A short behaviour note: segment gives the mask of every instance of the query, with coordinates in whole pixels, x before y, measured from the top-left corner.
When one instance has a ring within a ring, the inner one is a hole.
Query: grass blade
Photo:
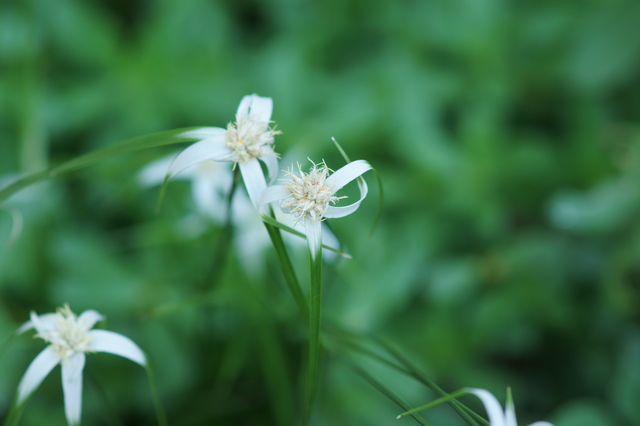
[[[391,345],[383,340],[375,337],[372,338],[392,356],[405,366],[412,376],[442,396],[446,398],[449,394],[439,387],[436,383],[431,380],[411,363]],[[487,420],[456,400],[453,400],[448,402],[454,410],[471,426],[477,426],[477,421],[485,425],[490,424]]]
[[[439,405],[444,402],[448,402],[468,393],[463,390],[459,390],[455,392],[444,397],[438,399],[419,407],[412,409],[401,414],[397,416],[397,420],[408,415],[411,415],[419,411],[425,410],[433,407]]]
[[[413,411],[409,405],[391,390],[384,385],[378,381],[365,371],[359,367],[352,363],[350,363],[351,367],[364,379],[380,392],[407,412],[409,411]],[[428,422],[417,413],[412,413],[411,416],[420,424],[424,426],[431,426]]]
[[[197,128],[185,128],[177,129],[156,133],[122,141],[115,143],[80,156],[59,165],[48,168],[42,171],[27,175],[17,180],[0,190],[0,201],[5,200],[13,194],[30,185],[37,182],[52,178],[84,168],[110,158],[123,154],[150,148],[197,140],[197,139],[178,136],[185,131],[196,129]]]

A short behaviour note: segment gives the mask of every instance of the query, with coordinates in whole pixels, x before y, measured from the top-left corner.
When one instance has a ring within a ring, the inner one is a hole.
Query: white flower
[[[102,352],[115,354],[129,359],[144,367],[146,366],[146,358],[141,349],[128,338],[117,333],[104,330],[91,330],[95,323],[103,319],[102,315],[93,310],[84,311],[78,318],[69,308],[67,304],[55,312],[38,316],[32,311],[30,320],[16,332],[21,333],[33,328],[37,331],[36,337],[41,338],[50,344],[31,363],[18,385],[17,405],[24,403],[56,365],[61,364],[65,411],[69,425],[80,425],[82,394],[82,373],[85,362],[85,353]]]
[[[288,183],[284,185],[274,185],[265,190],[260,200],[261,205],[280,200],[280,206],[283,212],[293,215],[296,221],[304,224],[311,253],[314,257],[322,245],[321,236],[321,222],[326,218],[340,218],[355,212],[369,191],[363,179],[359,179],[360,199],[351,205],[345,206],[338,206],[332,205],[342,198],[334,195],[344,186],[372,168],[365,160],[358,160],[349,163],[329,176],[329,170],[324,163],[314,164],[309,173],[302,172],[298,165],[298,172],[294,172],[292,168],[288,173]]]
[[[196,209],[217,224],[223,224],[225,220],[227,198],[233,178],[232,171],[220,163],[212,161],[203,161],[184,170],[175,178],[191,181],[192,195]],[[231,220],[235,228],[234,244],[238,255],[246,270],[255,275],[260,271],[265,251],[273,246],[261,220],[256,214],[255,209],[243,191],[235,191],[231,208],[232,213]],[[175,152],[148,163],[137,173],[137,181],[143,188],[162,184],[168,167],[172,163]],[[179,226],[184,236],[196,238],[208,229],[210,222],[195,214],[186,217],[180,221]],[[292,219],[290,215],[285,215],[276,210],[276,220],[304,234],[305,230],[303,225]],[[338,249],[340,245],[335,236],[328,227],[322,227],[323,237],[327,246]],[[292,245],[305,244],[302,238],[285,233],[283,237],[287,243]],[[328,251],[328,260],[335,258],[335,253]]]
[[[269,177],[271,181],[276,177],[278,170],[278,158],[273,149],[274,135],[281,133],[269,127],[273,106],[272,99],[253,94],[243,97],[237,111],[235,123],[229,123],[226,129],[215,127],[206,127],[185,132],[178,136],[202,139],[188,147],[177,156],[169,168],[168,177],[171,178],[189,167],[206,160],[223,161],[232,161],[239,167],[250,198],[257,210],[259,197],[267,186],[265,178],[258,160],[263,161],[267,167]]]
[[[509,396],[507,399],[506,409],[504,413],[497,399],[489,391],[475,388],[467,388],[464,390],[475,395],[483,402],[489,418],[490,426],[517,426],[517,424],[513,402]],[[544,421],[538,421],[528,426],[553,426],[551,423]]]

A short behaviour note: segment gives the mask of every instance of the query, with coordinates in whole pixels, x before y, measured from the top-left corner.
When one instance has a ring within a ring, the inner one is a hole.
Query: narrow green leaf
[[[375,341],[402,364],[411,372],[412,376],[445,398],[449,394],[446,392],[411,363],[391,345],[383,340],[376,337],[372,336]],[[453,400],[448,403],[470,426],[477,426],[476,420],[485,425],[490,423],[472,410],[456,400]]]
[[[441,404],[447,402],[469,393],[461,389],[446,396],[438,399],[419,407],[412,409],[401,414],[396,417],[399,419],[408,415],[411,415],[415,413]]]
[[[362,377],[375,388],[384,395],[403,409],[409,411],[413,411],[410,406],[390,389],[380,382],[378,381],[365,371],[359,367],[352,363],[350,363],[351,367]],[[410,414],[418,423],[424,426],[431,426],[423,417],[416,413],[412,413],[414,414]]]
[[[10,196],[16,192],[34,183],[78,170],[116,156],[149,148],[156,147],[197,140],[198,139],[179,136],[180,134],[189,130],[197,129],[197,127],[170,130],[139,137],[118,142],[80,156],[59,165],[48,168],[42,171],[27,175],[17,180],[0,190],[0,201],[6,200]]]

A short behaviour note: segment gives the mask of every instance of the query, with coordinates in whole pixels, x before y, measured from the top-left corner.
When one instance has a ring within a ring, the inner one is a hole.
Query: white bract
[[[489,417],[490,426],[517,426],[514,404],[509,395],[507,399],[506,408],[504,412],[497,399],[489,391],[475,388],[466,388],[465,391],[475,395],[482,401]],[[554,426],[550,423],[545,421],[539,421],[528,425],[531,426]]]
[[[265,190],[260,200],[260,205],[278,201],[283,212],[292,215],[298,223],[304,223],[309,246],[312,256],[316,254],[322,245],[321,236],[321,222],[326,218],[339,218],[355,212],[367,194],[368,190],[366,183],[363,179],[358,179],[361,175],[372,168],[365,160],[357,160],[346,165],[332,174],[324,163],[314,164],[308,173],[301,171],[299,165],[297,173],[291,169],[288,173],[288,182],[284,185],[274,185]],[[357,178],[360,191],[360,199],[349,206],[335,206],[336,201],[346,197],[335,196],[338,190]]]
[[[181,133],[177,136],[197,138],[201,140],[188,147],[177,156],[169,168],[167,177],[171,178],[189,167],[206,160],[235,162],[234,166],[239,166],[248,193],[254,207],[258,208],[259,197],[267,185],[259,160],[266,164],[270,180],[275,179],[278,171],[278,158],[273,149],[274,135],[281,133],[270,127],[273,103],[271,98],[263,97],[254,94],[243,97],[236,114],[236,122],[228,124],[227,128],[205,127]]]
[[[18,335],[33,328],[37,331],[36,337],[41,338],[50,344],[31,363],[18,385],[17,406],[24,403],[56,365],[61,364],[65,414],[69,425],[80,425],[82,397],[82,372],[85,365],[85,353],[102,352],[115,354],[129,359],[144,367],[146,366],[146,358],[141,349],[127,337],[105,330],[90,330],[98,322],[104,317],[94,310],[88,310],[77,316],[71,311],[67,304],[55,312],[38,316],[32,311],[30,320],[17,330]]]

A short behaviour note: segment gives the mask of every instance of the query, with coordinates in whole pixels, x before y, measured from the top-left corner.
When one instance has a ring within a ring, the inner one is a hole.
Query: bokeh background
[[[371,174],[371,194],[356,214],[332,223],[334,231],[354,260],[332,260],[325,266],[325,318],[351,330],[383,336],[449,392],[465,386],[488,388],[503,402],[507,385],[512,387],[521,425],[545,418],[559,426],[640,425],[640,220],[640,7],[636,1],[376,0],[206,0],[158,1],[4,0],[0,7],[0,184],[126,138],[185,126],[224,126],[232,120],[241,96],[252,93],[273,97],[279,134],[275,147],[289,161],[324,160],[335,170],[343,164],[329,138],[335,136],[352,158],[368,159],[384,181],[385,203],[379,227],[370,237],[379,195]],[[35,310],[44,314],[67,301],[76,312],[93,307],[108,316],[108,328],[131,337],[150,355],[171,425],[288,425],[299,415],[306,342],[305,332],[275,259],[252,215],[235,223],[234,241],[214,215],[197,209],[188,180],[172,182],[160,212],[155,211],[158,190],[139,184],[142,167],[183,145],[125,155],[21,191],[9,200],[25,220],[22,236],[0,256],[0,339],[4,339]],[[132,362],[101,354],[90,356],[85,371],[83,425],[137,425],[156,424],[145,374]],[[325,357],[314,425],[413,424],[413,419],[394,420],[401,410],[355,373],[346,357],[334,352]],[[0,359],[0,419],[5,415],[19,379],[43,343],[22,336]],[[23,425],[65,425],[59,375],[56,369],[32,398],[23,418]],[[415,407],[436,398],[428,388],[364,358],[357,363]],[[443,406],[423,414],[434,425],[463,425],[453,410]],[[308,279],[305,245],[290,244],[302,282]],[[0,237],[9,238],[11,216],[0,210]],[[462,400],[484,414],[472,396]],[[245,225],[257,234],[240,239]]]

